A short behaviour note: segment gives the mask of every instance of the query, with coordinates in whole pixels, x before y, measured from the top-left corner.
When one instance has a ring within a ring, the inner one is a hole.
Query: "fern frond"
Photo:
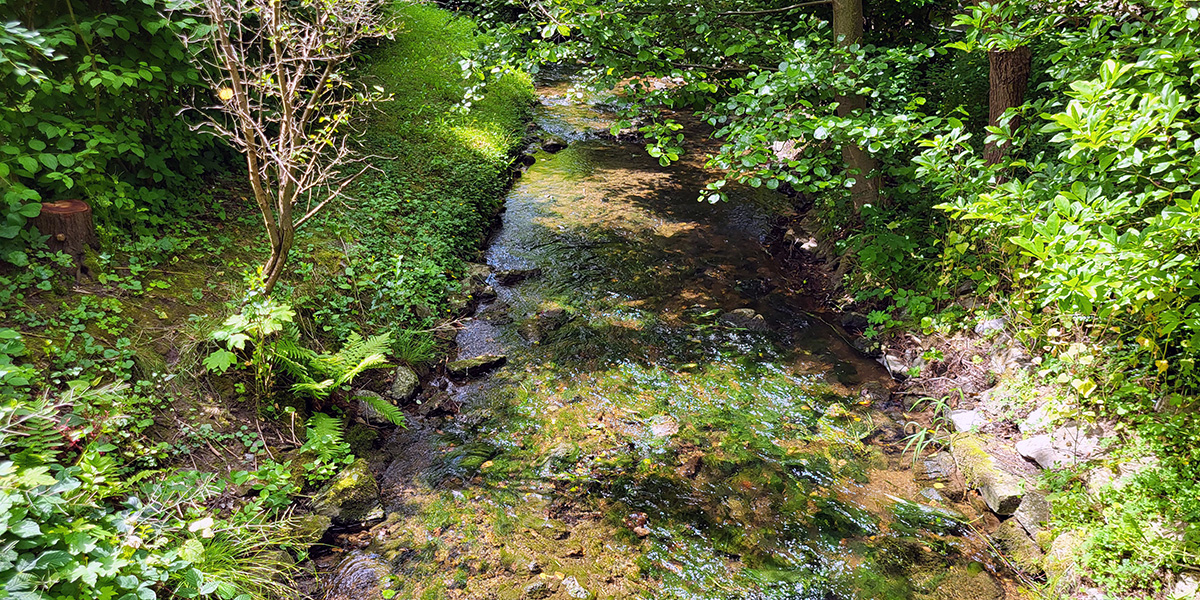
[[[340,365],[344,372],[348,371],[347,367],[355,367],[360,365],[367,359],[375,355],[382,357],[386,355],[391,343],[391,333],[385,333],[364,339],[356,333],[351,333],[346,343],[334,356],[336,363]],[[371,366],[360,367],[359,372]],[[382,366],[380,362],[372,366]]]
[[[339,419],[326,414],[318,412],[313,414],[308,420],[306,433],[308,442],[322,442],[329,445],[337,444],[341,443],[344,435],[344,423]]]
[[[315,398],[322,399],[328,396],[332,388],[336,387],[336,382],[332,379],[327,379],[321,382],[313,382],[313,381],[294,383],[291,388],[293,393],[310,395]]]
[[[368,369],[383,367],[388,365],[385,357],[381,354],[373,354],[363,358],[363,359],[351,368],[340,374],[337,381],[337,385],[345,385],[349,383],[360,373]]]
[[[394,425],[400,427],[404,427],[406,422],[403,412],[396,406],[389,401],[379,396],[373,395],[368,396],[363,396],[359,398],[377,412]]]

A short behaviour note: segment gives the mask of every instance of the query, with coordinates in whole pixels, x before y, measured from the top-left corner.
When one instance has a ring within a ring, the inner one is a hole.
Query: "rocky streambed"
[[[579,100],[566,80],[543,85],[538,124],[549,144],[537,153],[508,196],[501,225],[475,278],[484,303],[457,334],[458,360],[418,390],[411,377],[398,377],[411,419],[365,462],[357,488],[379,496],[364,525],[345,521],[335,537],[339,550],[323,557],[328,598],[384,598],[985,599],[1015,598],[1015,587],[991,557],[986,534],[1000,525],[992,514],[1017,512],[1023,497],[1009,498],[984,458],[939,455],[917,462],[904,449],[904,408],[891,400],[892,377],[877,362],[861,356],[793,291],[762,243],[770,230],[773,196],[733,189],[730,203],[697,204],[696,193],[709,178],[696,147],[678,164],[663,169],[638,144],[615,141],[605,134],[610,118],[601,99]]]

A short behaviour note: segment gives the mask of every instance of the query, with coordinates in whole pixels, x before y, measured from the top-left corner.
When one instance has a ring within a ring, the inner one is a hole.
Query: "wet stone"
[[[957,469],[953,458],[948,452],[939,452],[927,458],[922,462],[923,472],[923,478],[929,480],[949,480]]]
[[[337,474],[329,483],[316,494],[312,501],[313,513],[331,518],[334,523],[345,524],[363,521],[379,508],[379,486],[365,459],[360,458]]]
[[[476,376],[504,365],[508,359],[505,355],[489,354],[451,362],[446,365],[446,370],[448,374],[454,377],[465,377]]]
[[[514,286],[528,279],[542,275],[542,270],[537,268],[532,269],[511,269],[498,271],[495,273],[496,281],[502,285],[507,286]]]
[[[720,316],[718,322],[724,326],[758,332],[764,332],[769,331],[769,327],[766,322],[763,316],[748,308],[742,308],[731,311]]]

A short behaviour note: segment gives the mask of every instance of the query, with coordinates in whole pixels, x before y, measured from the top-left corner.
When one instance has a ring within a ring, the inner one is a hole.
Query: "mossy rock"
[[[978,563],[966,566],[956,566],[949,569],[920,574],[913,577],[913,581],[921,591],[913,596],[915,600],[1004,600],[1005,591],[998,581]]]
[[[916,503],[904,500],[898,500],[892,506],[891,510],[895,521],[892,527],[905,533],[914,533],[918,530],[925,530],[936,534],[945,535],[958,533],[963,529],[963,525],[967,520],[964,515],[956,511]]]
[[[1027,535],[1016,519],[1009,519],[1003,523],[991,537],[996,546],[1020,569],[1025,572],[1036,576],[1042,573],[1043,554],[1037,543]]]
[[[467,359],[455,361],[448,363],[446,367],[447,373],[456,377],[466,377],[478,375],[506,364],[507,358],[505,355],[483,355]]]
[[[292,520],[289,529],[286,533],[286,537],[292,539],[299,545],[310,546],[319,542],[324,536],[326,532],[332,525],[332,520],[329,516],[310,513],[298,517]]]
[[[312,509],[316,514],[330,517],[335,523],[342,524],[360,522],[380,506],[380,490],[377,480],[371,472],[365,459],[359,458],[336,475],[312,500]]]

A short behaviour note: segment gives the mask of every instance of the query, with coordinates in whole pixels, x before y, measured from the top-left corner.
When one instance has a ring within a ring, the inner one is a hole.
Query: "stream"
[[[437,408],[392,435],[372,464],[379,473],[386,520],[359,535],[329,597],[378,597],[378,592],[350,594],[355,577],[367,577],[399,598],[585,598],[866,600],[870,599],[995,600],[1016,597],[1014,585],[994,565],[986,544],[967,524],[978,515],[963,490],[915,478],[897,412],[888,399],[889,376],[876,362],[860,357],[805,299],[790,291],[785,275],[763,246],[782,196],[747,188],[730,190],[730,201],[712,205],[695,199],[712,174],[703,169],[704,141],[691,141],[683,160],[665,169],[638,142],[620,143],[607,136],[612,98],[576,94],[569,78],[543,83],[535,119],[543,135],[568,143],[560,152],[537,151],[535,161],[509,191],[502,222],[486,254],[495,299],[485,301],[457,336],[458,358],[504,354],[507,363],[485,374],[427,384],[419,402]]]

